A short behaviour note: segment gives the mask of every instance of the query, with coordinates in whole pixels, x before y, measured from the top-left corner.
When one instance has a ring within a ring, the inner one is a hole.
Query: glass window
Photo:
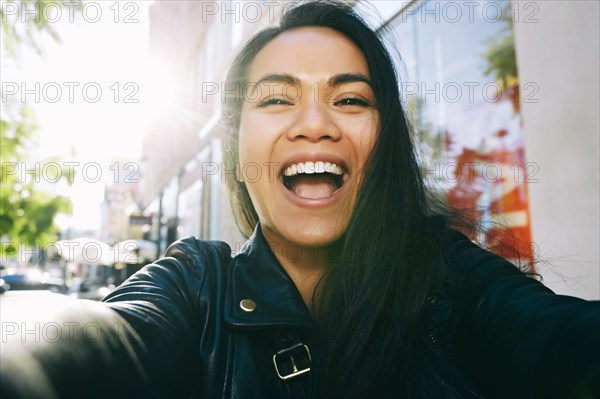
[[[515,250],[501,255],[532,261],[527,182],[535,182],[536,165],[525,161],[523,125],[519,104],[519,95],[532,95],[534,88],[519,84],[514,44],[512,6],[510,1],[451,2],[441,1],[420,1],[410,4],[390,22],[396,35],[395,44],[403,58],[405,72],[400,85],[408,111],[415,126],[422,164],[429,185],[438,189],[446,198],[451,207],[475,212],[474,216],[480,219],[484,229],[483,237],[475,237],[492,247],[501,242],[508,244]],[[502,230],[498,222],[509,228]]]

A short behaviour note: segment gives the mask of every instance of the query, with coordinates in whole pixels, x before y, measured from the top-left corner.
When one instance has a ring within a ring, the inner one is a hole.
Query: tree
[[[0,119],[0,238],[4,244],[0,246],[0,255],[4,258],[17,255],[20,245],[31,247],[44,246],[58,238],[58,229],[54,221],[59,213],[71,214],[72,204],[68,197],[50,193],[38,184],[44,180],[49,180],[56,184],[73,184],[74,170],[66,167],[56,159],[49,159],[39,162],[32,162],[28,153],[36,142],[36,132],[38,128],[33,111],[27,104],[8,100],[3,97]],[[45,34],[60,42],[60,38],[42,10],[52,4],[59,5],[57,1],[32,0],[4,1],[0,11],[2,23],[2,49],[4,60],[9,58],[19,64],[19,49],[27,45],[42,54],[40,42]],[[22,11],[36,9],[35,15],[25,18]]]
[[[482,54],[487,64],[484,74],[488,76],[492,74],[503,91],[509,89],[515,82],[518,76],[516,58],[516,53],[514,43],[513,16],[509,1],[504,8],[500,22],[503,26],[499,33],[487,39],[487,46],[483,54]]]
[[[2,49],[8,57],[14,58],[18,57],[18,50],[23,46],[27,46],[36,50],[39,55],[43,53],[40,41],[44,35],[48,35],[57,42],[60,43],[61,39],[48,18],[52,16],[50,12],[53,8],[60,9],[64,3],[54,0],[2,0],[3,5],[0,9],[0,17],[2,21]],[[80,2],[74,9],[82,10],[82,5]],[[35,13],[27,12],[35,9]]]

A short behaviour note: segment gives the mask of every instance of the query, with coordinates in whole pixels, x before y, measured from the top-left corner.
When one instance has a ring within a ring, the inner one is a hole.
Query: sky
[[[57,44],[50,37],[43,38],[43,56],[29,49],[22,49],[20,66],[2,61],[2,82],[4,87],[16,88],[17,92],[13,94],[21,102],[25,101],[34,109],[38,126],[38,147],[32,150],[32,160],[40,160],[53,156],[60,156],[63,162],[74,162],[77,172],[77,179],[71,188],[60,187],[50,182],[40,182],[48,190],[67,195],[73,200],[74,216],[60,219],[61,225],[79,229],[95,229],[99,226],[101,204],[105,185],[115,179],[114,157],[136,160],[140,158],[143,138],[148,129],[148,115],[155,111],[159,95],[148,78],[155,64],[148,56],[148,7],[152,2],[88,2],[94,4],[84,9],[81,15],[70,21],[68,9],[63,9],[53,17],[53,25],[61,37],[63,44]]]

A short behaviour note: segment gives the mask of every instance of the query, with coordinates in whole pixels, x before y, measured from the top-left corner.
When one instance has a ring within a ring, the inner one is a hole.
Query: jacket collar
[[[280,264],[272,252],[261,231],[258,223],[252,235],[232,261],[229,272],[225,304],[225,322],[236,328],[261,328],[277,326],[291,326],[311,328],[312,320],[307,308],[295,285]],[[251,299],[256,305],[256,309],[250,312],[243,310],[239,303],[246,299]]]

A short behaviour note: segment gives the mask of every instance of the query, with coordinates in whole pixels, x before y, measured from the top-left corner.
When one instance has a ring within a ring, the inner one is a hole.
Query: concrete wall
[[[556,292],[588,299],[600,299],[599,232],[600,215],[599,180],[600,93],[599,64],[600,35],[599,26],[600,3],[596,1],[523,1],[514,3],[522,12],[515,26],[515,38],[521,87],[532,82],[540,90],[530,99],[538,99],[538,103],[521,100],[526,140],[527,161],[539,165],[539,171],[535,177],[540,181],[529,185],[533,239],[539,248],[539,254],[549,262],[537,265],[544,278],[544,283]],[[524,15],[531,15],[535,21],[525,22]],[[534,2],[538,9],[531,6],[525,7]]]

